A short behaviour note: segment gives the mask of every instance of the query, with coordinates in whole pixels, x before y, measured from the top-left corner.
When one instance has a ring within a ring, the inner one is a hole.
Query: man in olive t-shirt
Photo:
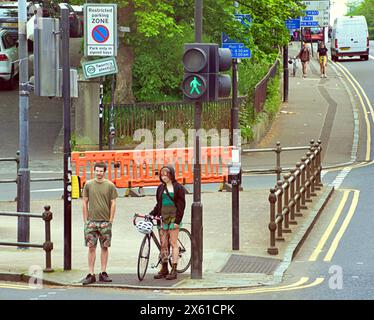
[[[89,284],[95,282],[96,278],[94,272],[94,268],[96,256],[96,249],[98,240],[100,240],[101,252],[101,272],[99,275],[99,280],[105,282],[112,282],[106,271],[108,256],[108,249],[111,245],[112,227],[112,223],[115,215],[117,192],[115,185],[110,181],[104,178],[106,167],[106,163],[98,163],[94,165],[95,179],[87,181],[83,190],[83,218],[85,226],[84,231],[86,245],[89,249],[88,255],[89,273],[83,281],[83,284]]]

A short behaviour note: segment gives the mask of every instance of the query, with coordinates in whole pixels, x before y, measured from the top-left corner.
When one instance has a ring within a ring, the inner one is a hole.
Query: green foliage
[[[133,67],[134,95],[138,101],[151,101],[168,100],[168,97],[179,97],[175,100],[180,100],[180,90],[181,76],[183,73],[183,69],[181,61],[183,52],[183,46],[184,42],[188,42],[192,34],[192,29],[189,34],[185,33],[184,37],[175,35],[171,37],[169,35],[165,36],[161,34],[156,38],[145,39],[140,47],[135,47],[135,54],[136,58]]]
[[[360,3],[361,4],[354,3],[354,4],[350,9],[349,15],[361,15],[365,16],[368,24],[370,38],[374,40],[374,1],[372,0],[365,0]]]

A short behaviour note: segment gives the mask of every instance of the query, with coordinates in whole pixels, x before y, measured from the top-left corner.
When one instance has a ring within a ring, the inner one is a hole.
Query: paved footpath
[[[231,193],[207,192],[202,193],[203,213],[203,278],[199,280],[190,279],[190,269],[175,281],[153,280],[152,275],[157,271],[152,268],[142,282],[137,281],[136,272],[137,256],[142,237],[132,225],[132,217],[135,212],[147,213],[154,207],[154,197],[148,196],[141,198],[119,198],[117,214],[113,228],[113,239],[109,261],[108,272],[113,278],[113,283],[105,286],[179,289],[196,288],[241,287],[276,284],[281,281],[283,273],[287,268],[297,247],[305,238],[310,228],[333,191],[332,187],[324,186],[298,220],[298,224],[292,227],[292,233],[285,235],[286,242],[277,242],[279,254],[271,257],[267,252],[269,245],[269,204],[268,199],[269,189],[244,190],[240,195],[240,250],[234,251],[231,247]],[[354,161],[356,157],[356,149],[354,139],[357,127],[353,110],[354,103],[342,79],[328,65],[328,79],[320,79],[316,58],[313,57],[307,79],[302,79],[300,67],[295,78],[290,77],[289,102],[283,104],[269,132],[256,147],[274,147],[278,140],[284,146],[299,146],[308,145],[311,139],[321,139],[324,150],[323,159],[323,166],[335,166]],[[49,204],[53,213],[52,228],[52,240],[54,244],[52,255],[52,266],[55,272],[43,274],[44,280],[53,283],[68,285],[78,285],[87,272],[87,250],[83,244],[83,233],[81,200],[73,200],[72,261],[72,271],[63,271],[63,200],[47,201],[31,201],[31,211],[41,213],[44,205]],[[30,266],[37,265],[44,267],[44,252],[40,249],[21,250],[11,247],[0,247],[0,279],[26,280]],[[275,155],[263,154],[254,154],[241,157],[245,168],[272,168],[275,164]],[[15,241],[17,223],[15,218],[0,217],[0,241]],[[44,229],[42,221],[31,219],[31,242],[36,243],[43,243]],[[304,153],[296,152],[282,153],[282,167],[294,166]],[[190,228],[192,196],[187,194],[187,204],[184,222],[186,227]],[[15,211],[15,202],[0,202],[0,211]],[[294,43],[290,48],[290,56],[296,55],[300,43]],[[98,272],[100,258],[98,254],[95,267]],[[348,143],[336,143],[343,140]],[[104,286],[96,282],[95,286]]]

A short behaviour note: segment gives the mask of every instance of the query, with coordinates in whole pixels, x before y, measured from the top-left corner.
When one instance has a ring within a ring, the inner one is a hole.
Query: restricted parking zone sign
[[[84,4],[84,45],[85,43],[84,50],[85,56],[117,56],[117,4]]]

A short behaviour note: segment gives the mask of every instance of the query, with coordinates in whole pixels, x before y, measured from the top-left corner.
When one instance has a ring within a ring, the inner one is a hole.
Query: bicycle
[[[292,74],[294,78],[296,76],[297,66],[297,58],[295,57],[291,58],[289,58],[288,63],[291,64],[292,64]]]
[[[141,228],[142,232],[139,227],[138,229],[139,231],[145,234],[144,236],[139,250],[137,266],[137,274],[139,281],[143,280],[147,271],[148,266],[151,252],[151,238],[160,252],[161,246],[159,239],[153,231],[153,228],[155,225],[154,221],[162,221],[162,218],[150,216],[151,215],[135,214],[133,220],[134,227],[139,223],[143,223],[145,227]],[[191,234],[187,229],[183,228],[179,228],[178,242],[179,250],[179,257],[177,269],[177,273],[182,273],[186,271],[190,266],[191,262]],[[152,268],[156,268],[160,265],[161,261],[160,255],[158,255],[158,261],[156,265],[151,265]],[[169,256],[169,261],[170,267],[172,264],[172,259],[170,254]],[[137,218],[144,218],[144,220],[136,221]]]

